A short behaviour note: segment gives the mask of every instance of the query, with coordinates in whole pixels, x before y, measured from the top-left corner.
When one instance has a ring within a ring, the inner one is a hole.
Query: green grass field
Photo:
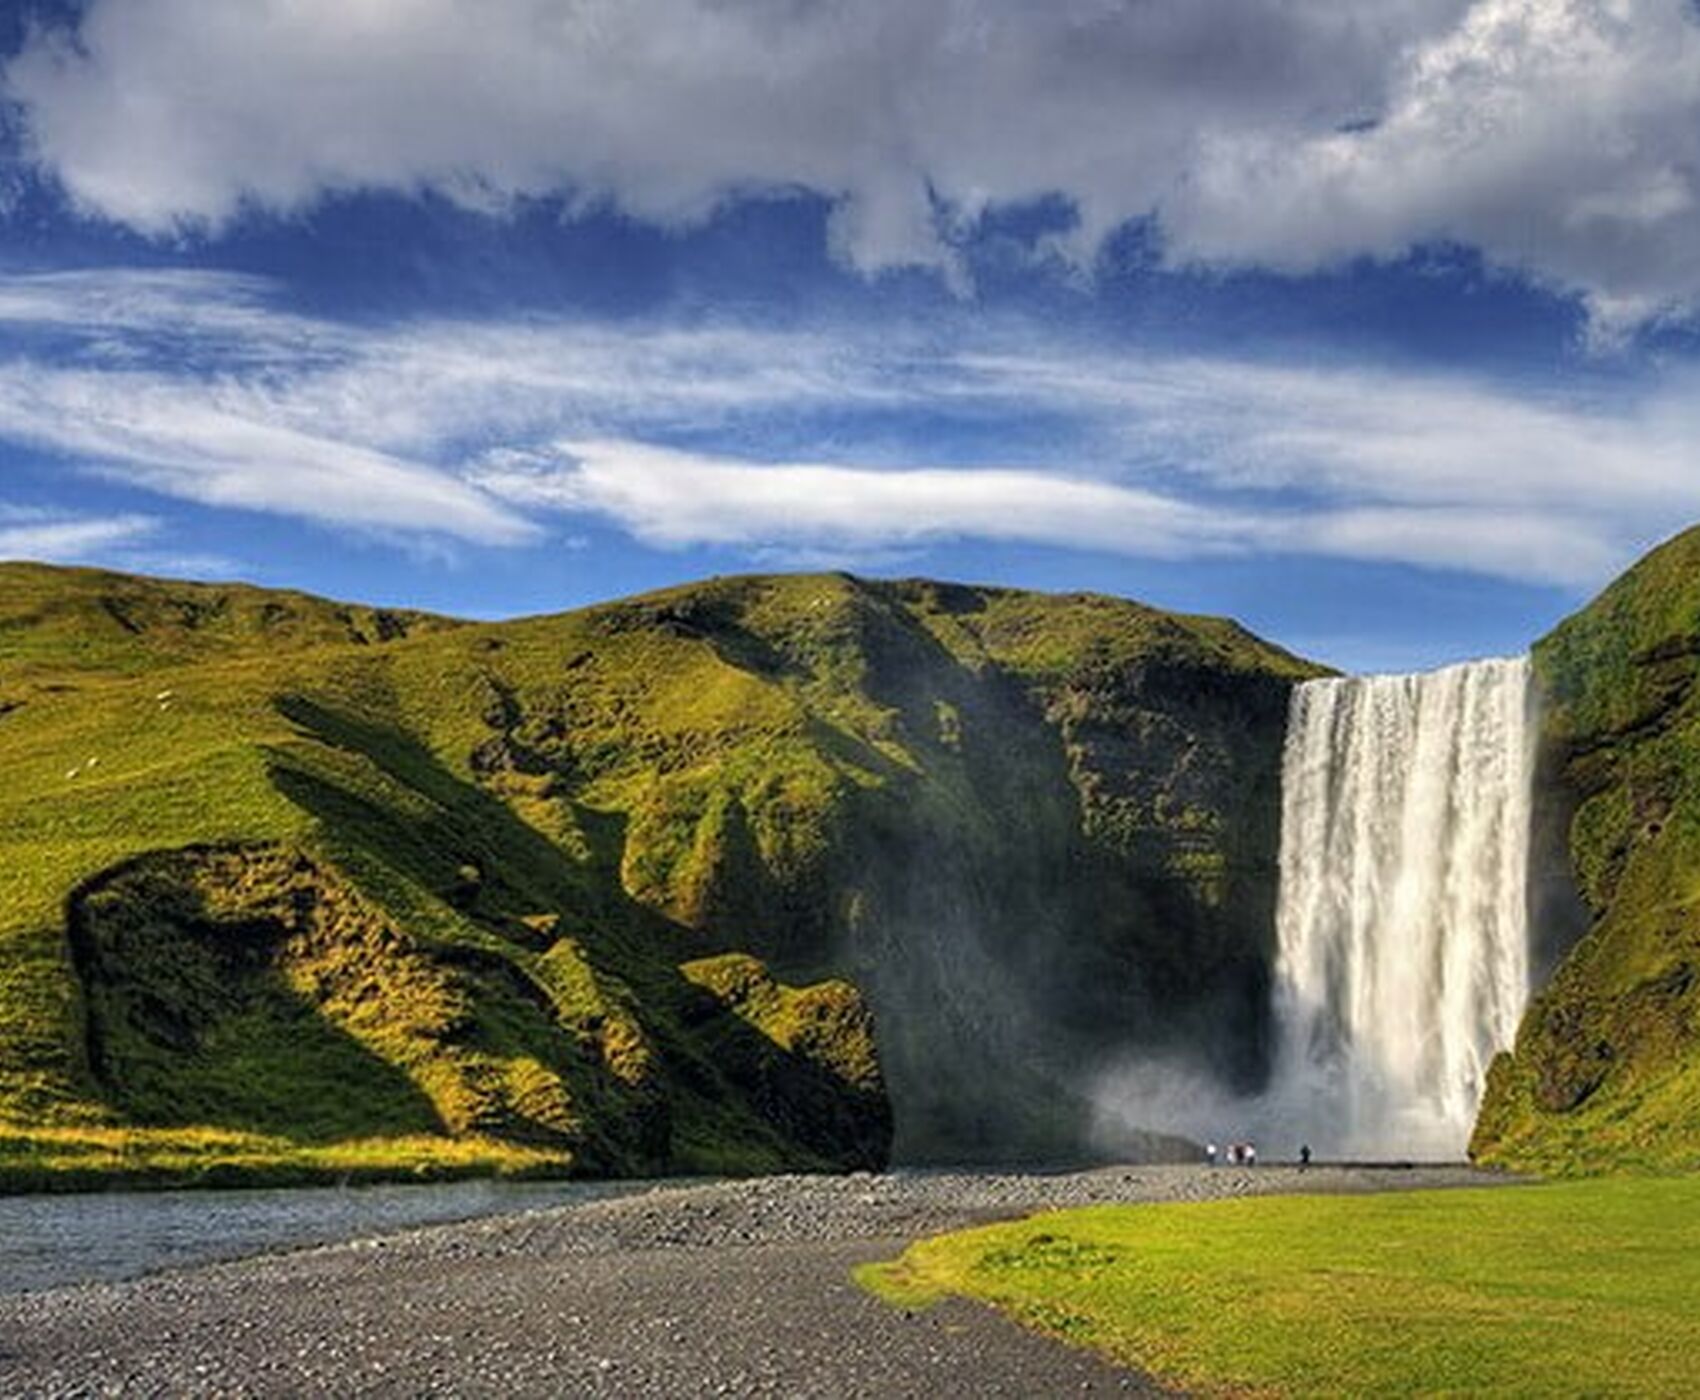
[[[859,1281],[893,1303],[915,1307],[954,1294],[989,1303],[1028,1325],[1187,1388],[1208,1393],[1322,1395],[1444,1394],[1673,1396],[1700,1393],[1700,1178],[1651,1178],[1361,1197],[1278,1197],[1198,1204],[1099,1208],[1055,1213],[919,1242],[895,1262],[865,1267]]]

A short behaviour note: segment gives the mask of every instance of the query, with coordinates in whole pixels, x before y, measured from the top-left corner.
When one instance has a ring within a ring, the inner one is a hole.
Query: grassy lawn
[[[990,1303],[1029,1325],[1186,1387],[1217,1393],[1324,1394],[1680,1395],[1700,1391],[1700,1178],[1654,1178],[1364,1197],[1277,1197],[1197,1204],[1098,1208],[1056,1213],[918,1242],[896,1261],[862,1269],[859,1281],[896,1304],[919,1307],[951,1293]]]

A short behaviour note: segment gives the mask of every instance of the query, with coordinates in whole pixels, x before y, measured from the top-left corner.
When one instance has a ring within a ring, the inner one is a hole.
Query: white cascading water
[[[1288,1135],[1330,1155],[1456,1157],[1465,1150],[1491,1057],[1510,1045],[1529,992],[1526,888],[1532,783],[1529,662],[1519,659],[1470,663],[1423,675],[1333,679],[1302,684],[1294,693],[1284,760],[1276,1004],[1281,1037],[1269,1100]]]

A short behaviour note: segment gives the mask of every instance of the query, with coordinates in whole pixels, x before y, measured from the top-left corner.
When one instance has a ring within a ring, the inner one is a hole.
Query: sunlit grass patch
[[[1336,1394],[1673,1395],[1694,1392],[1694,1358],[1700,1354],[1700,1178],[1666,1178],[1362,1197],[1278,1197],[1200,1204],[1098,1208],[1057,1213],[923,1241],[895,1261],[860,1270],[860,1282],[899,1306],[914,1307],[949,1294],[981,1300],[1042,1331],[1095,1349],[1174,1384],[1210,1393]]]

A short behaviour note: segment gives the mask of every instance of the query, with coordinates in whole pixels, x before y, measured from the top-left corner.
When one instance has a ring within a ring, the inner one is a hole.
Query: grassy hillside
[[[0,1173],[130,1156],[139,1175],[169,1149],[201,1165],[221,1158],[346,1162],[375,1137],[458,1171],[470,1160],[600,1171],[717,1170],[880,1162],[890,1145],[889,1078],[915,1145],[956,1155],[1006,1128],[1053,1149],[1073,1131],[1056,1093],[1104,1037],[1158,1039],[1228,1003],[1247,1010],[1244,1043],[1221,1046],[1229,1071],[1255,1073],[1272,881],[1278,752],[1287,686],[1310,668],[1225,622],[1166,615],[1122,601],[814,576],[720,580],[560,617],[477,626],[260,590],[0,565],[0,1025]]]
[[[1664,545],[1534,649],[1545,702],[1542,740],[1547,799],[1564,831],[1574,877],[1586,907],[1587,931],[1526,1015],[1513,1056],[1502,1057],[1492,1072],[1472,1149],[1481,1160],[1560,1173],[1618,1168],[1692,1169],[1700,1166],[1700,685],[1700,532],[1692,532]]]

